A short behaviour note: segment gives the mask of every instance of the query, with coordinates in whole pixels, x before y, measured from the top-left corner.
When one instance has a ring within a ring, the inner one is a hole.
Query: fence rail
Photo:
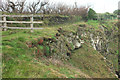
[[[5,31],[9,28],[9,29],[31,29],[31,32],[33,32],[33,29],[44,29],[42,28],[34,28],[33,24],[35,23],[39,23],[40,24],[44,22],[40,21],[34,21],[34,17],[43,17],[43,15],[35,15],[31,14],[33,15],[0,15],[0,17],[4,18],[2,19],[4,20],[0,21],[0,23],[3,23],[3,27],[2,25],[0,28],[4,28],[4,32]],[[8,21],[7,22],[6,17],[30,17],[30,21]],[[29,28],[27,27],[9,27],[8,28],[7,23],[23,23],[30,24],[30,27]]]
[[[6,23],[4,22],[9,23],[32,23],[31,21],[0,21],[0,23]],[[42,23],[44,22],[40,21],[42,22],[37,21],[33,21],[33,23]]]
[[[0,15],[0,17],[43,17],[43,15]]]
[[[5,28],[14,29],[31,29],[31,28],[25,27],[7,27]],[[32,28],[33,29],[44,29],[42,28]],[[6,27],[2,26],[0,28],[4,28]]]

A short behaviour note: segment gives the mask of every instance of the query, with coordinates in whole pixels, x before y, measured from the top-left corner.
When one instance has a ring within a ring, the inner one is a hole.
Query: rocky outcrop
[[[116,58],[113,56],[116,56],[116,50],[119,48],[116,47],[116,49],[113,49],[114,47],[110,45],[116,45],[117,46],[118,41],[117,40],[117,28],[116,30],[114,25],[112,29],[110,29],[108,28],[102,25],[101,25],[98,30],[96,30],[93,28],[79,27],[78,31],[82,38],[86,38],[83,40],[88,40],[88,42],[92,44],[90,45],[96,50],[102,54],[106,59],[106,60],[109,65],[109,67],[110,67],[112,72],[114,72],[114,68],[113,65],[114,67],[113,63],[110,62],[112,61],[108,61],[113,58],[112,57]],[[111,55],[111,57],[107,57],[110,56]],[[110,59],[107,59],[108,58]]]
[[[103,54],[101,55],[107,56],[108,54],[115,53],[115,51],[111,51],[111,49],[109,45],[112,43],[110,42],[114,42],[113,41],[117,43],[117,39],[116,41],[117,35],[116,36],[117,29],[116,31],[114,27],[113,26],[114,29],[109,29],[102,25],[101,25],[98,30],[96,30],[93,28],[88,28],[79,26],[78,29],[78,35],[82,37],[82,38],[86,38],[83,40],[88,40],[91,44],[95,50],[99,51],[99,52]]]
[[[65,31],[64,29],[60,28],[58,29],[58,33],[56,33],[56,35],[50,38],[41,38],[35,41],[32,42],[27,46],[32,47],[37,47],[35,48],[39,51],[36,52],[42,52],[42,54],[49,55],[47,54],[51,55],[53,54],[57,56],[58,55],[60,55],[64,57],[68,57],[68,53],[70,57],[71,53],[71,51],[75,50],[76,49],[81,47],[85,40],[86,41],[87,41],[92,44],[90,45],[94,47],[93,48],[101,53],[103,54],[101,55],[108,56],[106,55],[114,53],[117,51],[111,51],[113,50],[109,47],[111,40],[113,41],[116,36],[114,35],[115,31],[115,28],[110,30],[106,27],[102,25],[100,26],[98,30],[96,30],[93,28],[91,28],[87,26],[84,23],[83,25],[79,25],[79,27],[78,27],[76,32]],[[39,49],[43,49],[44,50],[39,50]],[[46,51],[47,50],[49,51]]]
[[[27,44],[30,44],[27,46],[32,47],[36,47],[37,51],[36,52],[41,55],[45,55],[47,56],[52,55],[57,56],[62,58],[62,57],[66,58],[70,56],[71,55],[71,51],[72,51],[81,47],[85,40],[86,41],[87,41],[92,44],[90,45],[94,47],[93,48],[101,53],[103,54],[101,55],[107,56],[110,52],[111,54],[111,49],[109,48],[109,44],[112,39],[114,31],[110,32],[105,26],[101,26],[100,25],[99,30],[95,30],[92,28],[88,28],[86,25],[82,24],[84,25],[79,25],[79,26],[76,32],[65,31],[64,29],[60,28],[58,29],[58,33],[56,33],[56,35],[50,38],[41,38],[37,40]],[[39,53],[40,51],[41,53],[41,54]]]
[[[55,56],[53,57],[64,59],[69,59],[71,55],[71,52],[76,49],[80,48],[84,42],[80,37],[79,35],[81,35],[77,32],[74,32],[66,31],[61,28],[58,29],[58,33],[56,33],[56,35],[51,38],[41,38],[35,41],[28,43],[28,45],[31,49],[32,48],[34,47],[35,51],[34,51],[37,56],[41,56],[45,55],[45,56],[49,57],[53,55]]]

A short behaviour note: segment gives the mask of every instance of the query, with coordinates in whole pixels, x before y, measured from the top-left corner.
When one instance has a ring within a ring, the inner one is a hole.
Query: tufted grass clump
[[[25,42],[25,38],[23,37],[18,37],[18,40],[22,42]]]

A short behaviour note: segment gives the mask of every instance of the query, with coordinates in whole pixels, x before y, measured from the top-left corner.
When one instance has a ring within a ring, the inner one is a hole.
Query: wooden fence
[[[39,23],[40,24],[44,22],[40,21],[34,21],[34,17],[44,17],[41,15],[35,15],[31,14],[33,15],[0,15],[1,18],[2,16],[3,20],[0,21],[0,23],[2,23],[4,24],[0,27],[4,29],[5,32],[7,29],[7,28],[12,29],[31,29],[31,32],[33,32],[33,29],[44,29],[42,28],[34,28],[33,24],[35,23]],[[8,21],[7,22],[6,17],[30,17],[30,21]],[[29,23],[30,25],[30,27],[9,27],[8,28],[7,23]]]

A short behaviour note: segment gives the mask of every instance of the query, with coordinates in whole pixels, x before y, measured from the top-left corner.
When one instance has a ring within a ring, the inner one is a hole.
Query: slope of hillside
[[[2,43],[3,55],[3,78],[114,78],[116,77],[114,72],[111,71],[110,67],[107,62],[107,61],[103,55],[102,55],[92,47],[88,40],[83,44],[82,44],[81,48],[75,50],[71,52],[71,55],[69,59],[63,59],[55,58],[54,55],[49,57],[43,56],[42,57],[38,55],[36,57],[35,47],[31,48],[26,44],[29,42],[35,42],[37,38],[41,37],[54,38],[54,36],[57,32],[58,28],[62,27],[61,26],[65,29],[64,30],[70,31],[74,31],[73,32],[77,30],[77,26],[84,23],[85,24],[84,22],[76,22],[78,23],[70,24],[66,24],[53,27],[47,27],[42,30],[35,30],[35,32],[33,33],[29,33],[29,31],[25,30],[20,31],[16,30],[9,30],[5,32],[4,31],[2,35],[3,39]]]

